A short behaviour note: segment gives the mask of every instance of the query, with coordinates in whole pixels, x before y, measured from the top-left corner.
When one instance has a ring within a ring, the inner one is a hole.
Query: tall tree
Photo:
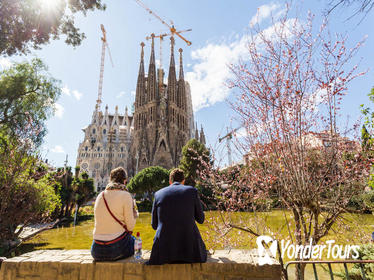
[[[80,45],[85,36],[74,23],[76,13],[80,12],[86,15],[87,11],[96,9],[104,11],[105,7],[101,0],[0,0],[0,55],[6,55],[23,54],[27,53],[32,49],[39,49],[41,45],[49,43],[51,39],[59,39],[60,35],[65,35],[65,42],[73,46]]]
[[[4,133],[1,135],[8,135],[19,138],[32,140],[35,145],[40,145],[46,132],[45,121],[51,116],[54,111],[54,105],[61,93],[59,81],[53,78],[48,74],[46,66],[38,59],[34,59],[29,63],[25,62],[12,65],[11,67],[0,72],[0,130]]]
[[[184,171],[186,180],[185,184],[195,186],[199,178],[199,172],[203,166],[200,161],[204,161],[206,162],[210,161],[210,154],[209,150],[205,147],[206,146],[195,139],[190,139],[182,149],[182,157],[180,162],[179,167]]]

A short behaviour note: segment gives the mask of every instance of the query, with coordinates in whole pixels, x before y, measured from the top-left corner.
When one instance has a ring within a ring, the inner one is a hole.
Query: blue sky
[[[49,67],[49,72],[62,83],[63,93],[56,105],[57,111],[55,116],[48,121],[48,131],[43,148],[45,157],[56,166],[62,166],[67,153],[69,157],[69,165],[74,166],[79,142],[83,140],[84,133],[80,130],[89,123],[97,97],[101,49],[101,37],[100,23],[104,24],[114,64],[113,68],[107,56],[106,60],[103,90],[103,106],[109,104],[109,111],[114,112],[115,105],[119,106],[120,112],[124,112],[125,106],[131,107],[133,101],[140,55],[140,42],[146,42],[145,57],[147,65],[149,60],[150,42],[144,39],[152,33],[160,34],[169,31],[157,19],[150,15],[133,0],[121,0],[119,1],[107,1],[107,10],[103,12],[89,12],[86,17],[80,15],[76,19],[76,23],[87,37],[80,47],[74,48],[65,44],[62,40],[53,42],[25,57],[11,57],[10,60],[21,60],[39,56]],[[277,15],[284,7],[284,1],[226,0],[203,0],[175,1],[169,0],[157,1],[143,0],[143,2],[167,21],[172,20],[178,30],[192,28],[192,31],[183,35],[193,43],[189,48],[181,39],[176,39],[176,49],[184,48],[185,77],[191,84],[193,102],[198,125],[203,124],[207,136],[208,144],[216,148],[221,156],[225,154],[225,144],[217,144],[219,136],[223,134],[227,126],[236,126],[231,122],[234,114],[225,101],[232,93],[222,84],[231,76],[225,64],[236,60],[242,55],[241,40],[247,33],[251,22],[257,12],[261,27],[268,27],[271,23],[271,15]],[[365,45],[361,49],[356,60],[363,58],[359,68],[365,70],[374,66],[373,52],[374,46],[373,15],[374,11],[359,24],[360,16],[347,20],[354,12],[354,7],[336,9],[330,20],[330,28],[331,32],[348,33],[350,45],[368,35]],[[374,84],[373,72],[369,71],[366,75],[352,82],[343,106],[343,113],[354,119],[359,118],[359,104],[369,103],[366,95]],[[299,5],[301,18],[305,16],[307,10],[311,10],[320,19],[328,1],[306,1]],[[165,38],[163,45],[163,65],[167,70],[170,54],[169,39]],[[5,67],[9,60],[5,58],[0,58],[0,67]],[[156,59],[158,59],[159,42],[156,41]]]

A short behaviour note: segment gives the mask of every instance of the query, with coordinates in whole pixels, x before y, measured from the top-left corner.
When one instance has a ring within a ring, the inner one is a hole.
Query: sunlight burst
[[[49,11],[54,11],[66,0],[38,0],[42,9]]]

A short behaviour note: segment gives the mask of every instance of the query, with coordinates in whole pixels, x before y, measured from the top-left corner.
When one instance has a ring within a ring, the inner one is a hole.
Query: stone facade
[[[117,105],[114,114],[109,114],[107,105],[104,114],[100,108],[101,100],[100,95],[90,124],[84,129],[85,137],[83,142],[79,144],[78,153],[76,164],[81,167],[81,171],[87,172],[95,181],[96,191],[102,191],[108,182],[110,170],[117,167],[121,166],[127,169],[129,176],[133,176],[139,171],[146,167],[158,165],[168,169],[178,166],[181,156],[182,147],[193,137],[205,144],[205,137],[202,126],[200,134],[194,122],[190,85],[184,79],[182,49],[179,49],[179,78],[177,78],[174,54],[174,38],[171,38],[171,48],[170,63],[167,84],[164,83],[164,69],[156,69],[154,45],[154,38],[152,38],[151,53],[147,76],[145,72],[144,57],[144,43],[141,44],[141,54],[133,115],[129,115],[127,107],[124,114],[119,114]]]
[[[48,280],[52,279],[85,280],[92,280],[96,279],[105,280],[127,279],[134,280],[151,280],[155,279],[170,280],[193,280],[197,279],[216,280],[274,280],[281,279],[281,265],[274,260],[273,264],[260,266],[258,264],[257,250],[253,251],[245,250],[219,250],[208,256],[207,263],[185,264],[170,264],[158,266],[152,266],[144,265],[144,262],[149,258],[150,252],[144,250],[142,259],[136,260],[132,257],[114,262],[99,262],[95,263],[92,258],[89,250],[43,250],[29,253],[13,258],[5,260],[1,265],[0,274],[0,280],[20,280],[33,279]]]
[[[85,137],[83,142],[79,144],[77,161],[77,165],[81,167],[81,172],[86,172],[94,179],[97,191],[102,190],[106,186],[110,172],[113,168],[121,166],[127,169],[129,154],[129,148],[131,144],[133,128],[132,123],[133,117],[128,115],[128,111],[126,107],[124,115],[120,115],[117,106],[114,114],[108,114],[108,107],[106,107],[104,115],[97,107],[93,114],[91,124],[83,130]]]

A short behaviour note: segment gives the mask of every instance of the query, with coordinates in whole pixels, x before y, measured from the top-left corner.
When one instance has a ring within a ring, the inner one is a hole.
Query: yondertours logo
[[[306,245],[298,245],[292,244],[290,240],[286,241],[281,239],[280,246],[281,258],[289,257],[287,258],[293,259],[297,258],[301,260],[309,260],[326,258],[339,259],[351,258],[356,259],[360,256],[358,252],[359,246],[357,245],[342,245],[336,244],[335,240],[328,240],[323,244],[317,245],[313,243],[313,239],[310,239],[310,242]],[[277,255],[278,247],[278,241],[269,236],[258,236],[256,241],[258,249],[259,261],[259,265],[272,264]]]
[[[277,247],[278,245],[276,240],[269,236],[261,236],[257,237],[256,241],[258,248],[259,261],[259,265],[270,264],[272,264],[272,258],[276,258]],[[265,244],[267,245],[265,249]],[[269,253],[270,254],[272,255],[270,257]]]

